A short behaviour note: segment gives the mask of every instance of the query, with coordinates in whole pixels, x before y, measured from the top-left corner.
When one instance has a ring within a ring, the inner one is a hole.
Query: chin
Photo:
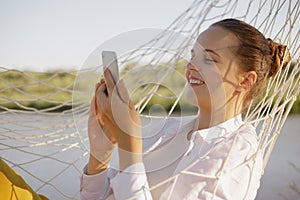
[[[207,90],[203,90],[203,89],[195,91],[192,87],[189,86],[186,95],[186,100],[193,105],[198,107],[199,109],[202,108],[211,108],[211,96],[209,94]],[[199,95],[200,94],[202,95]]]
[[[187,92],[186,95],[186,100],[193,105],[198,106],[198,99],[193,89],[189,87]]]

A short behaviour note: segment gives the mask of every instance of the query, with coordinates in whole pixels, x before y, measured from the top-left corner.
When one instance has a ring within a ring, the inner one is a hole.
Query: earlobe
[[[242,78],[239,83],[236,89],[237,92],[241,92],[250,90],[256,82],[257,80],[257,75],[255,71],[248,71],[250,72],[246,72],[242,77]]]

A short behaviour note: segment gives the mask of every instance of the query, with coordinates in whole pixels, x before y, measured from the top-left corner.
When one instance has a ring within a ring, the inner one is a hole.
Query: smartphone
[[[109,69],[116,84],[119,80],[119,72],[118,65],[117,56],[116,52],[112,51],[102,51],[102,57],[103,67],[103,71],[107,68]]]

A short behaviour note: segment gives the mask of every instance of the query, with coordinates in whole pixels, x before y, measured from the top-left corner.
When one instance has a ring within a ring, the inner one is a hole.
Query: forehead
[[[208,28],[208,29],[201,33],[197,39],[197,44],[203,46],[201,47],[205,49],[220,50],[230,50],[225,47],[239,46],[239,42],[235,35],[231,32],[221,27],[217,26],[212,26]]]

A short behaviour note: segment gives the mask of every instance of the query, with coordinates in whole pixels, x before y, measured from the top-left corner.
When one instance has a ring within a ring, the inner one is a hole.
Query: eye
[[[215,60],[211,58],[205,57],[204,59],[204,63],[207,64],[214,64],[217,62]]]

